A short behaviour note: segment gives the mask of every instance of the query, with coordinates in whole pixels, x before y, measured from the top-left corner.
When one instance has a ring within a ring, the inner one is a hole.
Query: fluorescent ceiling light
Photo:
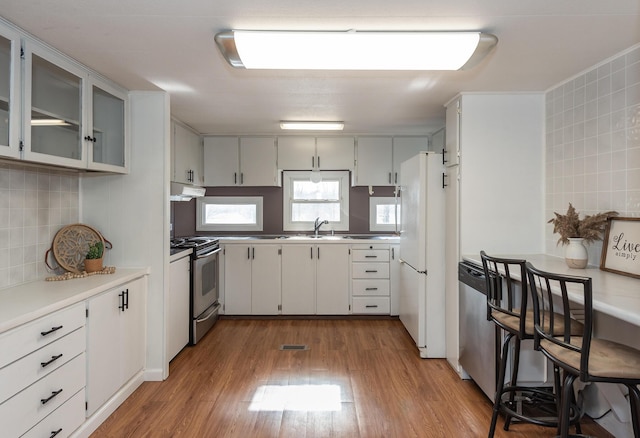
[[[66,126],[70,125],[69,123],[61,119],[32,119],[31,121],[31,125],[34,126]]]
[[[344,122],[329,122],[321,121],[323,122],[305,121],[280,121],[280,128],[284,130],[332,130],[336,131],[339,130],[343,130],[344,126]]]
[[[477,32],[376,32],[256,31],[232,30],[219,33],[215,36],[215,40],[224,57],[233,67],[251,69],[307,69],[330,70],[452,70],[467,69],[478,63],[497,43],[497,39],[494,35]]]

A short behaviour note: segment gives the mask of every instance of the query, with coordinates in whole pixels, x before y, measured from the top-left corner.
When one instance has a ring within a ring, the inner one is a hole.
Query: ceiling
[[[340,120],[345,122],[345,134],[428,134],[444,126],[444,104],[459,92],[513,92],[526,91],[541,92],[640,42],[640,0],[624,0],[313,0],[0,0],[0,15],[119,84],[131,90],[167,90],[171,95],[171,114],[203,134],[277,134],[279,120]],[[229,66],[219,53],[213,39],[215,32],[234,29],[316,30],[478,30],[494,34],[499,38],[498,45],[481,64],[468,71],[440,72],[336,72],[239,70]]]

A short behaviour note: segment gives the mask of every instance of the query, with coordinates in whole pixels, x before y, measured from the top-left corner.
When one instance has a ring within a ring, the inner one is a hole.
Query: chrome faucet
[[[318,217],[315,219],[314,228],[314,234],[316,238],[318,237],[318,233],[319,229],[322,225],[330,223],[327,221],[329,220],[320,221],[320,217]]]

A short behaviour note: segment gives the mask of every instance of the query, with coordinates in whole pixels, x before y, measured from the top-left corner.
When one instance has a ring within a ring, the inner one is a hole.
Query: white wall
[[[553,218],[553,212],[566,213],[570,201],[581,215],[611,210],[616,210],[623,216],[640,216],[640,44],[601,63],[549,90],[546,94],[546,100],[545,219]],[[559,235],[554,235],[552,225],[548,224],[545,229],[546,254],[564,256],[564,247],[555,245]],[[588,245],[590,265],[599,265],[602,243],[598,242]]]
[[[462,95],[461,112],[461,125],[460,236],[461,254],[477,254],[482,250],[495,254],[539,253],[543,251],[543,213],[540,208],[543,202],[542,165],[543,125],[543,94],[492,94],[472,93]]]
[[[170,143],[169,131],[170,121],[169,95],[163,92],[132,92],[130,96],[131,116],[131,142],[130,175],[96,176],[87,175],[81,179],[81,218],[83,222],[98,229],[114,243],[114,247],[110,252],[110,263],[119,267],[150,267],[147,315],[147,351],[146,380],[160,380],[168,374],[168,364],[165,360],[164,332],[165,310],[164,296],[168,284],[169,242],[169,203],[168,199]]]

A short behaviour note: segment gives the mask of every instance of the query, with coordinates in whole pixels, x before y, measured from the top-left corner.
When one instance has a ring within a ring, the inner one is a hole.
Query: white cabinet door
[[[316,246],[316,314],[349,314],[349,291],[350,275],[349,266],[350,262],[349,257],[349,245],[335,244],[321,244]]]
[[[446,165],[451,166],[459,164],[460,152],[460,130],[461,100],[458,98],[450,103],[446,108],[446,120],[445,143],[445,155]]]
[[[395,316],[399,315],[399,300],[400,278],[400,245],[390,245],[390,262],[389,270],[390,292],[390,315]]]
[[[316,313],[315,298],[315,263],[314,249],[313,245],[282,245],[282,314],[286,315],[301,314],[311,315]]]
[[[230,315],[246,315],[251,314],[252,297],[251,296],[251,248],[249,245],[235,244],[229,244],[224,246],[224,253],[225,261],[224,265],[225,291],[225,314]]]
[[[87,337],[87,416],[91,415],[111,397],[132,377],[143,368],[146,354],[145,341],[146,279],[139,279],[101,294],[88,300]]]
[[[393,170],[392,164],[393,152],[393,145],[391,137],[359,137],[357,142],[356,153],[355,186],[387,186],[393,184],[392,176]]]
[[[175,357],[189,341],[189,307],[190,257],[185,257],[170,263],[170,280],[169,293],[167,307],[167,360],[169,361]]]
[[[316,140],[316,161],[315,166],[321,170],[353,170],[354,166],[354,149],[355,141],[353,137],[318,137]]]
[[[0,54],[0,88],[2,96],[0,99],[3,104],[0,109],[0,116],[3,121],[0,125],[0,156],[18,158],[20,153],[20,126],[21,120],[20,111],[21,77],[20,70],[21,66],[20,57],[20,36],[2,26],[0,30]]]
[[[246,186],[278,186],[277,156],[277,151],[275,137],[240,137],[240,174],[239,185]]]
[[[284,170],[313,170],[315,163],[315,153],[316,141],[315,137],[306,137],[293,136],[289,137],[278,137],[278,168]]]
[[[204,137],[204,186],[233,186],[239,184],[240,178],[239,155],[239,141],[238,137]]]
[[[87,115],[86,133],[83,137],[87,145],[88,165],[89,169],[124,173],[128,173],[129,167],[129,142],[126,133],[128,129],[128,94],[123,90],[118,90],[90,75],[86,95],[90,100],[85,106],[85,111]]]
[[[251,296],[251,308],[252,314],[259,315],[271,315],[278,314],[279,310],[281,294],[281,266],[280,245],[264,244],[266,245],[254,245],[251,249],[251,281],[252,285]]]
[[[428,137],[394,137],[393,142],[393,184],[395,185],[400,184],[400,169],[402,162],[414,156],[419,152],[428,150]]]
[[[172,122],[173,131],[172,142],[172,169],[172,181],[188,184],[200,185],[204,183],[203,172],[203,151],[200,136],[178,123]]]

